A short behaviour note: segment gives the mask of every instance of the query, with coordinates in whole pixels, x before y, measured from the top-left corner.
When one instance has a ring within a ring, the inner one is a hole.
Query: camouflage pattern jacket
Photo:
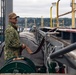
[[[16,57],[20,55],[21,43],[20,44],[19,34],[18,34],[16,25],[14,25],[11,23],[10,22],[6,30],[5,31],[5,43],[4,54],[5,60],[7,60],[13,57]]]

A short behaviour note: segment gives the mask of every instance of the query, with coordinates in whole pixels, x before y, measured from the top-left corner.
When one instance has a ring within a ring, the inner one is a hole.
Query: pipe
[[[50,55],[51,60],[52,59],[64,54],[65,54],[76,49],[76,43],[72,43],[74,44],[68,45],[68,46],[57,51],[51,54]]]

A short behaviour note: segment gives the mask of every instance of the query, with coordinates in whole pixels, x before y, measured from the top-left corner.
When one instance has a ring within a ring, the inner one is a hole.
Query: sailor
[[[11,12],[13,13],[10,13],[8,17],[9,17],[9,23],[5,31],[5,41],[4,54],[5,60],[7,60],[13,57],[19,57],[20,56],[20,52],[24,49],[26,48],[26,49],[31,55],[32,51],[28,48],[30,47],[28,47],[24,44],[21,44],[20,42],[19,35],[17,30],[18,26],[16,25],[17,21],[17,18],[20,17],[15,14],[15,13]]]

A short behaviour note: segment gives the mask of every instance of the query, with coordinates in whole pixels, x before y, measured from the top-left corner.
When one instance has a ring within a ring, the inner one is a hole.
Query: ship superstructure
[[[50,73],[48,74],[53,73],[57,74],[62,73],[65,75],[66,74],[76,74],[76,36],[75,19],[75,12],[76,10],[74,9],[75,7],[74,2],[75,4],[75,0],[72,0],[72,11],[70,11],[66,13],[59,15],[59,8],[58,10],[59,2],[61,0],[58,0],[56,4],[57,8],[56,25],[57,26],[53,26],[52,19],[52,6],[50,9],[51,13],[50,18],[50,27],[44,27],[43,24],[44,20],[43,22],[43,18],[42,16],[41,23],[41,27],[37,27],[35,22],[36,22],[34,18],[34,24],[32,28],[27,28],[27,26],[26,25],[24,29],[24,30],[19,33],[20,34],[20,38],[21,42],[27,44],[29,48],[34,52],[30,55],[25,51],[27,50],[23,50],[22,54],[21,56],[17,58],[17,57],[12,58],[7,61],[4,60],[4,56],[3,55],[5,43],[4,42],[4,32],[7,26],[6,26],[8,23],[8,16],[7,16],[10,12],[14,11],[13,10],[12,6],[13,7],[12,3],[13,5],[13,0],[1,0],[1,24],[2,22],[1,29],[2,29],[0,33],[1,33],[2,37],[2,39],[0,47],[0,73],[46,73],[44,74]],[[64,28],[59,26],[59,20],[58,22],[59,17],[70,13],[72,13],[72,24],[71,28],[65,28],[64,26]],[[25,18],[25,22],[27,22],[27,18]],[[8,11],[9,6],[11,6],[11,7]],[[25,24],[27,25],[27,23]]]

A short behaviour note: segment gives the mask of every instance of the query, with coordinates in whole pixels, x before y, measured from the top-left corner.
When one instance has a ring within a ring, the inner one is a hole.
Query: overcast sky
[[[13,11],[16,13],[18,13],[16,14],[22,17],[42,17],[40,16],[46,17],[50,17],[50,7],[51,7],[53,2],[57,2],[59,0],[13,0]],[[71,0],[60,0],[59,5],[59,14],[62,14],[71,10],[70,4]],[[56,6],[53,6],[52,12],[53,14],[53,18],[56,17]],[[67,15],[62,17],[71,17],[71,14]],[[1,5],[1,4],[0,3],[0,5]],[[0,10],[1,10],[1,9],[0,8]]]
[[[23,17],[42,17],[40,16],[46,17],[50,17],[50,7],[51,7],[53,2],[57,2],[57,0],[13,0],[13,11],[17,13],[19,15]],[[71,10],[70,3],[71,0],[60,0],[59,5],[59,14],[62,14]],[[56,15],[56,6],[53,6],[53,11],[52,9],[53,13],[52,11],[53,14],[53,17],[57,16]],[[71,13],[70,15],[63,16],[66,17],[71,17]]]

